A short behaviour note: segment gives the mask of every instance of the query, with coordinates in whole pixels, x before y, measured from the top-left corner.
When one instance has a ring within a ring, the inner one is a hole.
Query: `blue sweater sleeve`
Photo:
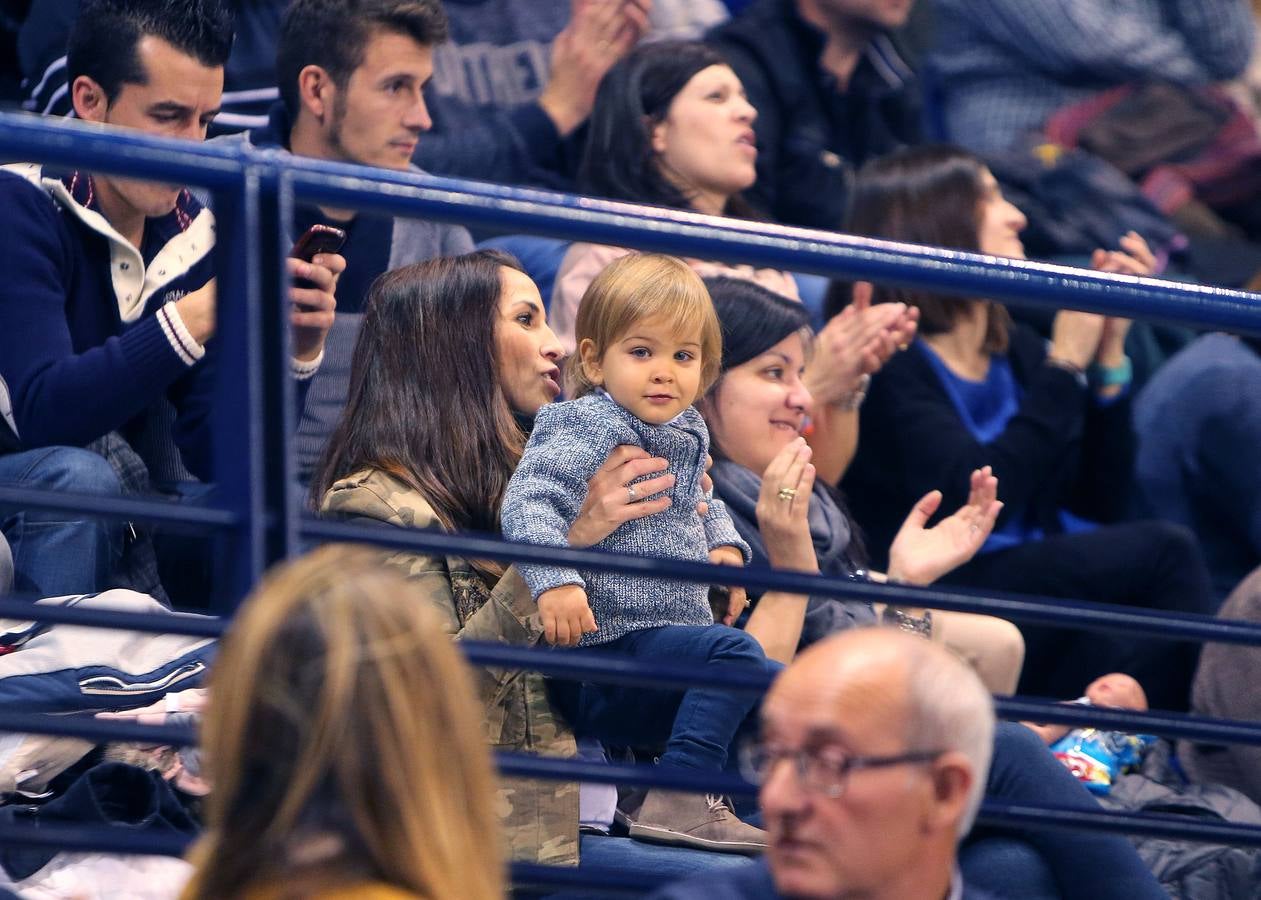
[[[740,535],[724,503],[716,498],[709,501],[708,514],[702,519],[709,550],[724,546],[733,546],[741,551],[746,566],[752,562],[752,551],[749,545]]]
[[[508,540],[552,547],[568,547],[568,532],[585,500],[589,481],[615,445],[607,423],[583,408],[580,400],[547,405],[539,413],[525,451],[504,495],[501,513],[502,532]],[[577,569],[539,564],[518,564],[517,568],[536,599],[545,591],[566,584],[586,584]]]
[[[68,321],[68,302],[83,262],[50,199],[41,189],[15,176],[0,173],[0,203],[7,234],[0,246],[0,322],[0,375],[8,389],[21,445],[27,448],[55,445],[83,445],[126,423],[164,393],[188,369],[169,342],[155,316],[149,315],[122,333],[91,347],[75,347]],[[99,298],[102,303],[115,303],[113,296]]]

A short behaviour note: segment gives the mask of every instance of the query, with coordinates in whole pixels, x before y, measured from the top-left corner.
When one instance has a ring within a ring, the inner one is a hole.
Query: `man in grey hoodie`
[[[281,148],[300,156],[419,172],[409,161],[432,125],[423,91],[433,74],[433,50],[447,38],[447,18],[439,0],[293,0],[284,16],[277,53],[277,71],[281,100],[270,109],[268,126],[249,132],[244,138],[258,147]],[[438,256],[470,252],[473,241],[463,226],[299,204],[294,213],[293,232],[295,238],[316,223],[336,226],[348,234],[341,252],[348,264],[338,284],[338,319],[326,341],[323,367],[313,381],[295,441],[296,468],[301,481],[308,482],[344,406],[349,383],[351,357],[370,285],[384,271]]]

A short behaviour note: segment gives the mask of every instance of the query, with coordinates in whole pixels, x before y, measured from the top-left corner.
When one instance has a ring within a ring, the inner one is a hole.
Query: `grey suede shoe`
[[[734,814],[724,798],[716,795],[703,796],[653,789],[647,794],[637,816],[629,825],[629,836],[637,840],[713,851],[751,854],[764,852],[767,845],[767,832],[743,822]]]

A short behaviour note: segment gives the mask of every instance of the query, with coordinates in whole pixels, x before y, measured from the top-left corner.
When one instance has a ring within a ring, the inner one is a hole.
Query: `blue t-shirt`
[[[988,444],[1000,436],[1013,416],[1018,412],[1024,391],[1015,379],[1008,357],[996,354],[991,355],[989,368],[984,379],[974,380],[962,377],[953,372],[924,340],[915,340],[914,345],[929,362],[959,415],[974,437],[982,444]],[[1030,521],[1013,519],[992,533],[979,552],[987,553],[1043,538],[1046,534]],[[1096,524],[1060,509],[1059,518],[1065,532],[1078,532],[1092,529]],[[1001,478],[998,492],[1001,499]]]

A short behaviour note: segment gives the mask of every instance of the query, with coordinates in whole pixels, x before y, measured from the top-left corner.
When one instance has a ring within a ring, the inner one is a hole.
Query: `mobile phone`
[[[347,236],[344,230],[332,226],[321,224],[314,224],[296,241],[289,255],[311,263],[315,255],[336,253],[343,245]]]

